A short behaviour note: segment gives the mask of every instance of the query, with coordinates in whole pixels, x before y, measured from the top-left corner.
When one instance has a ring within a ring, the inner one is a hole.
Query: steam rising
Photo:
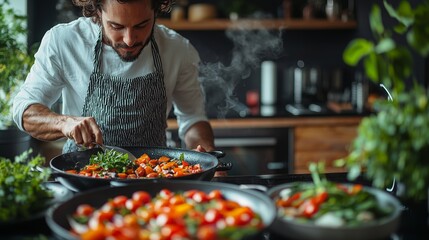
[[[234,26],[226,30],[226,37],[232,41],[234,46],[232,52],[231,64],[228,67],[221,63],[203,63],[200,67],[200,77],[206,96],[207,105],[208,110],[217,107],[218,118],[224,118],[227,112],[232,109],[238,112],[247,108],[243,104],[239,102],[237,96],[234,95],[234,89],[240,81],[248,79],[254,69],[259,69],[261,61],[269,59],[277,59],[283,50],[282,32],[279,30],[265,29],[261,26],[255,26],[258,21],[246,22],[238,21]],[[255,18],[268,19],[260,14]]]

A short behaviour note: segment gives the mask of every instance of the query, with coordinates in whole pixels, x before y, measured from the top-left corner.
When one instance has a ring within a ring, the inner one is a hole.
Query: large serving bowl
[[[100,207],[108,200],[120,195],[124,195],[130,197],[135,192],[141,190],[148,192],[153,197],[164,188],[174,192],[184,192],[188,190],[200,190],[207,193],[213,190],[221,190],[225,198],[236,201],[241,205],[248,207],[261,216],[264,228],[254,234],[249,235],[247,239],[262,239],[263,232],[271,225],[275,218],[276,210],[271,200],[266,194],[252,190],[244,190],[235,185],[224,183],[219,183],[203,181],[185,180],[179,180],[175,181],[147,182],[136,183],[118,187],[107,187],[90,190],[78,193],[71,199],[52,208],[48,212],[46,216],[46,220],[49,227],[57,239],[76,239],[78,238],[70,233],[71,225],[70,218],[75,212],[77,208],[80,204],[89,204],[95,207]]]
[[[313,240],[327,239],[334,240],[355,240],[386,239],[396,231],[399,225],[402,207],[399,201],[391,194],[382,190],[370,187],[364,186],[362,190],[374,195],[376,198],[379,205],[391,209],[390,213],[386,216],[366,223],[353,226],[346,225],[344,226],[334,226],[318,225],[313,222],[303,222],[293,218],[285,218],[280,216],[279,211],[279,207],[277,207],[278,214],[275,221],[271,226],[272,231],[288,239]],[[292,188],[298,183],[286,183],[269,189],[267,193],[273,201],[277,200],[283,190]],[[312,183],[302,183],[297,184],[312,184]],[[351,184],[343,184],[347,186]]]

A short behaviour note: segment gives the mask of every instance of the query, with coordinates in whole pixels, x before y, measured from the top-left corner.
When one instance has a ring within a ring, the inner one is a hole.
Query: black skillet
[[[161,179],[126,179],[122,180],[118,179],[106,179],[87,177],[75,174],[71,174],[64,171],[74,169],[80,169],[89,163],[89,160],[92,155],[96,154],[101,151],[100,147],[86,150],[62,154],[55,157],[50,161],[50,166],[53,171],[53,174],[60,183],[75,192],[82,191],[97,187],[108,186],[113,180],[125,183],[131,183],[159,180]],[[212,179],[216,171],[226,171],[231,169],[232,165],[231,163],[220,163],[218,158],[224,157],[224,153],[219,151],[207,152],[200,152],[176,148],[158,147],[128,147],[126,149],[138,157],[146,153],[152,158],[158,158],[163,155],[166,156],[179,159],[181,154],[183,154],[185,160],[191,164],[200,164],[203,170],[202,172],[182,177],[171,178],[167,180],[176,179],[180,179],[201,180],[208,181]]]
[[[78,193],[72,198],[64,202],[49,209],[46,215],[46,221],[49,227],[57,238],[62,239],[77,239],[69,233],[70,227],[68,217],[72,215],[76,209],[78,205],[85,203],[89,204],[95,207],[101,207],[107,200],[119,195],[125,195],[129,197],[137,190],[143,190],[148,192],[153,198],[161,189],[168,189],[175,192],[181,192],[194,189],[203,191],[207,193],[213,190],[217,189],[221,190],[225,197],[235,201],[250,208],[261,216],[265,228],[258,233],[245,238],[246,239],[263,239],[263,233],[274,221],[276,214],[276,210],[274,204],[268,196],[264,193],[252,190],[245,190],[240,188],[236,185],[224,183],[204,181],[180,180],[175,181],[151,182],[147,181],[118,187],[105,187]]]

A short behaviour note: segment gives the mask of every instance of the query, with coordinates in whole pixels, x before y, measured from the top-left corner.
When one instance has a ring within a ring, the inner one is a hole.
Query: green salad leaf
[[[125,154],[117,151],[113,149],[109,149],[104,152],[99,152],[96,154],[91,156],[90,160],[90,164],[96,164],[106,170],[111,170],[115,169],[117,172],[122,173],[126,172],[127,168],[134,165],[133,161],[129,159],[128,154]]]

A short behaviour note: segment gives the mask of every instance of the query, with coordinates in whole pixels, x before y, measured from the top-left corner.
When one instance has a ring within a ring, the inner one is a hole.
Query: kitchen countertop
[[[418,239],[429,239],[428,214],[428,201],[422,201],[422,202],[410,204],[411,203],[403,203],[404,207],[400,227],[397,232],[388,239],[396,240],[397,239],[405,240]],[[311,181],[311,176],[308,174],[283,174],[281,175],[268,175],[246,176],[236,176],[216,177],[211,180],[214,182],[221,182],[239,185],[244,188],[251,188],[259,191],[263,191],[269,188],[283,183],[299,181]],[[10,239],[52,239],[50,230],[44,221],[44,219],[41,219],[25,226],[17,226],[9,227],[6,229],[0,227],[0,231],[3,237]],[[340,182],[346,181],[346,173],[330,173],[326,175],[328,180]],[[267,232],[263,235],[265,240],[279,240],[283,238],[271,232]],[[355,181],[368,186],[368,182],[363,179],[359,179]]]
[[[253,128],[284,128],[300,126],[329,125],[335,125],[339,124],[346,125],[348,124],[353,125],[359,124],[363,116],[359,115],[328,115],[326,116],[304,116],[282,117],[263,117],[241,118],[210,119],[209,120],[211,124],[214,129],[221,128],[235,128],[239,129],[252,127]],[[178,127],[176,119],[167,119],[168,130],[176,130]]]

